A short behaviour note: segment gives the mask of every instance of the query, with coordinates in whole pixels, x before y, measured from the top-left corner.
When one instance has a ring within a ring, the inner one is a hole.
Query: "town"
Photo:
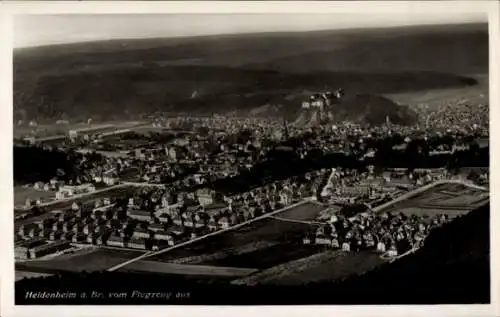
[[[488,168],[474,169],[464,174],[460,167],[476,166],[473,160],[488,147],[488,108],[487,104],[471,107],[462,102],[454,105],[445,104],[436,111],[419,108],[419,120],[414,126],[399,126],[390,122],[390,117],[383,126],[371,126],[348,122],[324,122],[312,127],[293,124],[279,118],[235,117],[216,115],[209,117],[159,116],[147,122],[123,128],[110,125],[97,125],[88,120],[87,129],[71,130],[62,137],[37,140],[33,135],[16,141],[17,146],[59,151],[73,156],[74,173],[63,172],[53,176],[48,182],[39,181],[23,186],[35,194],[15,206],[15,253],[18,260],[40,258],[75,251],[90,245],[103,247],[156,251],[244,223],[255,218],[306,200],[323,204],[329,212],[316,220],[328,226],[318,228],[313,235],[304,231],[304,243],[320,243],[349,251],[354,247],[349,238],[356,238],[355,244],[371,246],[394,256],[407,250],[423,239],[431,228],[414,217],[393,219],[388,215],[376,220],[373,215],[355,221],[352,231],[343,213],[361,208],[365,212],[391,201],[414,189],[441,180],[460,180],[481,186],[488,186]],[[322,96],[341,98],[345,92],[340,89],[333,93],[319,93],[311,96],[312,108]],[[283,171],[275,168],[269,174],[264,167],[274,163],[289,159],[289,164]],[[389,226],[398,240],[408,239],[407,245],[398,251],[392,236],[386,236]],[[427,166],[415,166],[405,155],[418,155]],[[358,228],[376,226],[378,235]],[[447,217],[436,215],[436,225]],[[460,161],[457,165],[447,164],[453,159]],[[303,103],[301,108],[309,108],[310,103]],[[36,124],[31,121],[30,125],[36,132]],[[352,216],[362,214],[358,209]]]

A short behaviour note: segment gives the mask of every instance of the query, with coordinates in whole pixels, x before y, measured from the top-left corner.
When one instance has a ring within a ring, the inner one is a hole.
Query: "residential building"
[[[150,237],[150,235],[149,231],[141,228],[137,228],[139,229],[134,230],[133,234],[133,238],[141,238],[145,239]]]
[[[146,249],[146,239],[144,238],[132,238],[126,243],[126,247],[130,248],[139,249]]]
[[[71,246],[69,242],[67,241],[56,241],[58,242],[49,243],[41,245],[29,249],[30,258],[36,258],[50,254],[51,254],[69,249]]]
[[[23,240],[16,244],[14,249],[15,253],[15,258],[18,259],[22,259],[22,260],[30,258],[30,254],[29,250],[36,247],[43,245],[48,243],[43,239],[37,239],[39,238],[35,239],[34,239],[26,241]]]
[[[205,189],[201,189],[196,192],[198,199],[199,203],[203,206],[213,204],[214,202],[215,195],[215,191],[212,190],[207,188],[203,188]]]
[[[152,216],[150,211],[140,210],[128,210],[126,215],[132,219],[133,219],[141,221],[150,221],[152,220]]]
[[[125,246],[123,239],[121,236],[114,234],[113,234],[107,239],[106,243],[108,246],[123,247]]]

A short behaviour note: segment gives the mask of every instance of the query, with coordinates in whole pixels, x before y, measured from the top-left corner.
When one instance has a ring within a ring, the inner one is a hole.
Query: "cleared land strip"
[[[235,280],[231,282],[232,284],[243,285],[255,285],[259,283],[264,283],[269,280],[278,278],[285,275],[298,271],[305,269],[307,267],[313,266],[326,260],[336,256],[343,251],[337,251],[329,250],[324,252],[316,254],[293,261],[287,262],[259,272],[250,276]]]
[[[161,184],[150,183],[144,182],[133,182],[125,181],[122,183],[128,186],[143,187],[152,187],[161,188],[165,188],[165,185]]]
[[[137,261],[141,260],[145,258],[154,256],[170,251],[174,249],[180,248],[198,241],[201,241],[210,237],[214,236],[230,231],[240,228],[248,224],[264,219],[300,205],[308,203],[307,199],[299,202],[286,207],[267,214],[262,215],[257,217],[228,228],[216,231],[200,237],[186,241],[182,243],[154,252],[147,253],[122,263],[114,266],[108,269],[108,271],[114,271]]]
[[[488,190],[487,188],[475,185],[464,181],[458,180],[440,180],[424,186],[423,186],[402,195],[393,200],[376,207],[370,209],[376,212],[380,211],[397,203],[412,197],[436,186],[443,184],[460,184],[472,188],[484,191]]]
[[[258,271],[257,269],[249,268],[224,267],[220,266],[198,265],[184,264],[169,263],[154,261],[138,261],[133,263],[132,263],[121,270],[130,271],[136,271],[156,273],[169,274],[194,275],[201,276],[220,276],[239,277],[248,275]]]
[[[306,224],[322,224],[321,222],[309,221],[296,220],[287,218],[278,217],[274,216],[272,216],[268,217],[277,220],[290,222]]]
[[[52,201],[39,204],[38,207],[45,207],[66,202],[71,202],[71,201],[101,193],[113,190],[113,189],[130,187],[130,185],[123,183],[124,184],[120,184],[93,191],[80,194],[69,197],[65,199],[55,200]],[[32,207],[27,207],[23,206],[23,207],[17,209],[24,211],[28,210]]]
[[[185,264],[195,264],[204,262],[209,261],[213,261],[223,259],[229,256],[240,255],[268,248],[273,246],[277,244],[277,242],[261,241],[256,241],[258,242],[248,244],[242,247],[226,249],[215,253],[199,255],[179,258],[168,261],[168,263]]]

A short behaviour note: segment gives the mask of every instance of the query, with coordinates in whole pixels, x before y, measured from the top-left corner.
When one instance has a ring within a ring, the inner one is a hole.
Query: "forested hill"
[[[276,101],[281,103],[304,90],[317,90],[342,86],[351,94],[378,94],[463,86],[476,83],[468,75],[488,72],[488,25],[467,25],[412,27],[388,29],[350,30],[297,33],[281,33],[199,37],[174,39],[123,40],[22,49],[14,51],[14,120],[77,118],[85,119],[89,116],[102,119],[121,118],[157,111],[222,112],[238,109],[245,111]],[[287,104],[283,111],[293,111],[297,104]],[[194,90],[197,97],[192,99]]]

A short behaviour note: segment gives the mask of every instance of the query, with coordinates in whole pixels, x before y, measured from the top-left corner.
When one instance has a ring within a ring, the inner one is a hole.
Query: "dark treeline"
[[[301,159],[294,149],[288,150],[276,149],[269,152],[265,160],[257,164],[249,170],[244,170],[236,177],[214,181],[211,185],[214,189],[230,193],[247,191],[251,188],[275,181],[302,174],[306,172],[323,168],[339,167],[363,170],[370,164],[380,168],[435,168],[446,167],[451,171],[463,167],[489,167],[489,147],[481,148],[474,143],[469,150],[456,152],[452,154],[429,155],[429,144],[418,140],[410,142],[406,150],[395,150],[391,147],[395,140],[381,140],[372,145],[378,150],[374,157],[361,159],[358,154],[334,153],[326,154],[319,150],[310,150],[305,158]],[[77,177],[81,172],[76,166],[76,160],[79,154],[72,151],[66,152],[58,150],[50,150],[39,147],[14,146],[14,180],[16,184],[24,184],[39,181],[46,181],[57,175],[71,179]],[[283,145],[295,147],[293,140]]]
[[[490,299],[490,275],[489,256],[490,252],[489,231],[489,206],[486,205],[432,232],[421,249],[415,253],[393,263],[384,265],[363,275],[350,277],[341,281],[317,283],[298,286],[234,286],[222,281],[216,281],[210,278],[203,280],[172,275],[156,275],[118,272],[66,273],[44,278],[25,279],[16,283],[16,304],[180,304],[203,305],[258,305],[351,304],[473,304],[488,303]],[[27,300],[25,296],[27,291],[57,291],[61,292],[70,291],[79,293],[97,291],[106,294],[110,292],[128,292],[128,299],[111,299],[107,296],[101,299],[47,300]],[[136,299],[129,297],[134,290],[142,292],[172,292],[173,297],[168,300],[162,299]],[[190,292],[190,298],[175,298],[175,292]]]
[[[62,170],[67,174],[72,170],[74,165],[67,153],[59,150],[49,150],[38,147],[30,147],[14,146],[13,153],[13,158],[14,180],[15,184],[20,184],[33,183],[37,181],[47,181],[49,180],[58,174],[58,170]]]
[[[338,153],[324,154],[318,150],[310,151],[303,160],[293,151],[274,150],[268,153],[267,160],[257,164],[248,171],[244,171],[235,177],[216,181],[211,185],[214,189],[230,193],[235,193],[247,191],[252,188],[260,186],[273,181],[279,180],[323,168],[341,167],[364,171],[369,164],[381,168],[407,168],[411,170],[417,168],[448,168],[451,172],[462,167],[489,167],[489,148],[479,148],[473,147],[467,151],[462,151],[451,154],[429,155],[428,152],[410,144],[406,150],[394,150],[390,148],[380,147],[374,157],[362,159],[358,156],[353,154]]]
[[[31,184],[38,181],[46,182],[55,177],[61,180],[73,182],[89,182],[88,170],[94,166],[101,164],[104,157],[97,153],[90,153],[85,155],[86,161],[82,161],[83,155],[71,149],[64,150],[52,148],[45,148],[41,146],[14,146],[13,152],[14,164],[14,183],[17,185]]]

